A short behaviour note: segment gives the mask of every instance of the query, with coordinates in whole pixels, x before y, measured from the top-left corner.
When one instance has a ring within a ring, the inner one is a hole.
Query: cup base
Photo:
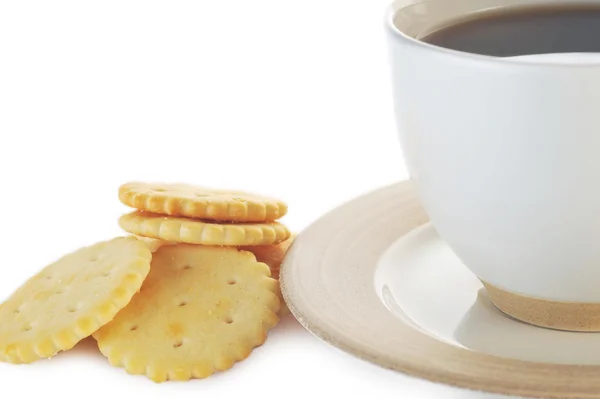
[[[559,330],[582,332],[600,332],[600,303],[560,302],[530,297],[510,292],[482,281],[490,300],[497,308],[510,317],[526,323],[541,327]]]

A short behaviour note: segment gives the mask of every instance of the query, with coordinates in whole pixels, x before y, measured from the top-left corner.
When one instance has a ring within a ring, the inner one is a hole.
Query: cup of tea
[[[406,0],[399,0],[391,7],[386,21],[389,44],[396,123],[407,167],[426,211],[440,235],[464,263],[483,283],[492,302],[508,315],[539,326],[576,331],[600,331],[600,1],[573,2],[544,0],[431,0],[409,4]]]

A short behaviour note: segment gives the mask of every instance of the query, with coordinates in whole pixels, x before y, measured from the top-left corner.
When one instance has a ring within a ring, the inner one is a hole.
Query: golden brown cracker
[[[279,307],[279,300],[276,294],[277,282],[269,276],[269,269],[265,264],[257,262],[253,254],[233,248],[181,244],[161,247],[154,255],[151,271],[140,292],[114,320],[94,334],[101,351],[113,365],[123,367],[131,374],[143,374],[157,382],[207,377],[217,371],[229,369],[235,362],[246,358],[254,348],[265,341],[268,330],[278,323],[276,313]]]
[[[278,243],[289,238],[290,232],[285,226],[277,222],[263,223],[240,223],[236,224],[214,223],[194,219],[180,218],[137,211],[120,217],[119,225],[127,232],[140,236],[182,243],[225,246],[266,245]]]
[[[29,363],[41,358],[49,358],[61,351],[70,349],[83,339],[111,320],[123,308],[127,305],[133,296],[140,288],[150,269],[151,253],[145,245],[133,237],[122,237],[83,248],[67,255],[45,268],[19,288],[0,308],[0,360],[15,363]]]
[[[174,184],[131,182],[121,186],[119,190],[119,199],[125,204],[142,211],[173,216],[204,219],[231,222],[269,222],[279,219],[287,213],[287,206],[283,201],[268,197],[239,191],[211,189],[184,184]]]

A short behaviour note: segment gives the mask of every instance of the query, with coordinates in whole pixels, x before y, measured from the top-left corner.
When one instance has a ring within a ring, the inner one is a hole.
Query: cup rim
[[[598,61],[589,61],[576,63],[551,61],[533,58],[523,59],[523,57],[498,57],[455,50],[427,43],[417,39],[401,31],[394,22],[397,13],[403,10],[407,10],[424,4],[431,3],[446,2],[446,0],[425,0],[406,4],[406,0],[395,0],[388,6],[385,16],[385,23],[386,27],[393,37],[402,41],[416,48],[429,53],[441,55],[452,58],[458,61],[474,62],[525,68],[539,68],[543,67],[564,69],[583,68],[587,69],[592,68],[598,68],[600,65],[600,53],[593,53],[598,55]],[[593,3],[600,5],[600,2],[596,1],[583,0],[576,2],[580,4]],[[569,3],[566,0],[557,3]],[[574,53],[564,53],[567,54],[576,54]]]

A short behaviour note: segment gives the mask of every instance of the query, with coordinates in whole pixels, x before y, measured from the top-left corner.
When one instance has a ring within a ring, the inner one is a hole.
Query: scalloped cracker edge
[[[289,248],[298,234],[293,233],[290,238],[278,244],[262,246],[255,246],[239,247],[239,249],[252,252],[256,257],[257,261],[264,263],[271,269],[271,275],[274,279],[279,280],[280,268],[283,261]],[[281,302],[281,306],[278,315],[281,319],[291,313],[282,296],[279,285],[278,286],[278,295]]]

